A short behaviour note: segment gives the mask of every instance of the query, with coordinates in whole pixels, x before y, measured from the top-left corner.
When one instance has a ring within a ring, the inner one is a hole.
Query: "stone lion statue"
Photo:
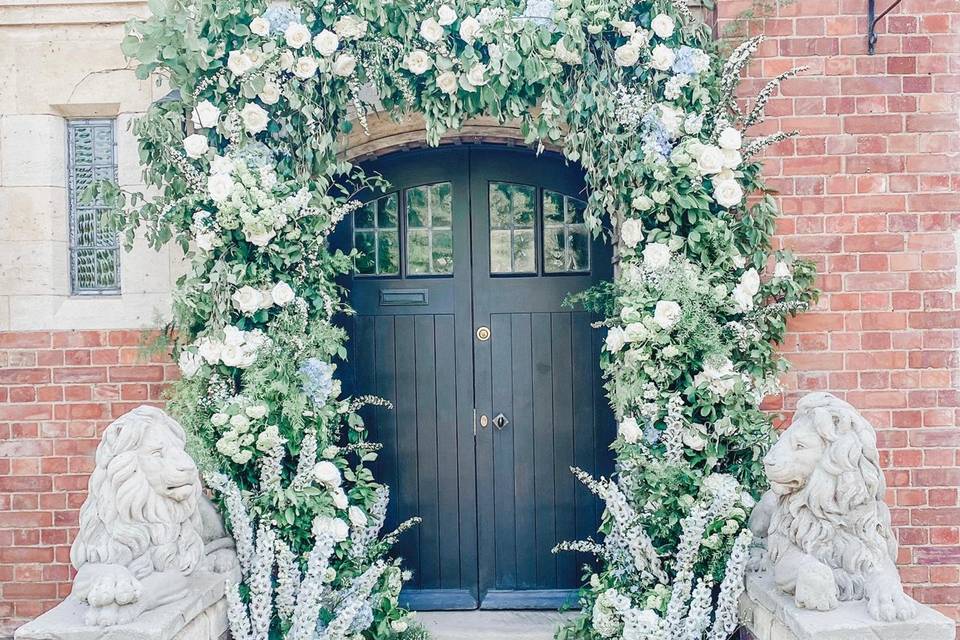
[[[816,610],[833,610],[840,601],[866,599],[869,615],[881,621],[904,620],[914,617],[917,605],[904,593],[896,566],[897,544],[891,529],[890,514],[884,502],[885,482],[880,466],[874,428],[850,404],[828,393],[811,393],[798,402],[794,419],[764,459],[764,465],[771,487],[752,514],[750,525],[757,538],[766,538],[766,566],[771,566],[776,587],[793,596],[798,607]]]
[[[89,481],[89,494],[80,511],[79,533],[71,548],[70,559],[77,572],[71,595],[88,605],[85,624],[100,626],[128,623],[143,612],[174,601],[189,589],[189,578],[197,571],[227,572],[236,566],[235,550],[215,509],[203,493],[197,467],[185,450],[185,434],[181,426],[159,409],[142,405],[116,420],[106,430],[95,454],[95,469]]]

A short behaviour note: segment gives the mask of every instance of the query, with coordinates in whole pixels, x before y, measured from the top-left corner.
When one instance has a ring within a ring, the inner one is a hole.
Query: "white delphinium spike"
[[[559,543],[552,549],[552,553],[571,552],[585,553],[600,556],[605,555],[605,550],[603,546],[591,540],[582,540],[578,541],[564,541]]]
[[[759,35],[744,42],[737,47],[725,63],[719,81],[720,97],[714,107],[712,117],[708,120],[715,121],[722,117],[727,109],[735,102],[735,91],[741,77],[742,71],[764,39],[764,35]]]
[[[422,519],[418,517],[413,517],[403,522],[395,529],[389,533],[383,536],[381,541],[387,546],[391,546],[395,544],[401,534],[420,523]]]
[[[707,524],[703,507],[698,504],[681,523],[682,531],[675,555],[673,587],[665,618],[668,627],[674,637],[678,637],[682,631],[684,617],[691,594],[694,574],[694,566],[699,555],[704,532]]]
[[[666,427],[661,437],[665,447],[665,461],[671,465],[677,465],[682,462],[684,449],[683,436],[687,426],[683,411],[683,401],[679,394],[674,394],[669,399],[667,405],[667,413],[664,419]]]
[[[783,81],[807,70],[810,67],[800,66],[789,70],[770,80],[758,94],[751,110],[743,122],[744,128],[763,122],[764,118],[764,112],[766,104],[775,91],[779,88]]]
[[[329,560],[334,550],[334,539],[328,534],[322,533],[316,537],[315,544],[308,557],[307,569],[302,581],[292,619],[292,624],[287,636],[287,640],[313,640],[320,608],[319,603],[324,593],[325,587],[323,583],[323,578],[329,564]]]
[[[362,574],[353,581],[339,608],[321,636],[329,640],[344,640],[351,632],[351,628],[358,613],[363,606],[367,604],[373,589],[376,585],[387,566],[382,560],[373,564]]]
[[[206,475],[207,486],[223,495],[226,506],[239,564],[244,577],[250,576],[252,558],[254,554],[252,525],[239,488],[235,482],[219,472]]]
[[[233,640],[251,640],[250,622],[247,613],[246,607],[240,596],[238,583],[229,587],[226,592],[227,607],[227,616]]]
[[[385,521],[389,502],[389,488],[385,485],[380,485],[376,491],[376,496],[367,518],[367,525],[358,527],[352,527],[350,554],[353,558],[360,558],[365,556],[371,544],[376,540]]]
[[[283,460],[286,454],[286,450],[283,442],[280,442],[271,449],[266,456],[262,457],[259,462],[260,466],[260,480],[259,487],[261,492],[278,492],[281,488],[281,482],[282,466]]]
[[[707,636],[708,640],[725,640],[733,633],[738,623],[738,605],[740,597],[744,589],[744,577],[749,557],[749,548],[753,539],[753,535],[749,528],[744,528],[737,537],[726,565],[726,571],[721,585],[716,607],[714,623]]]
[[[290,548],[284,541],[277,539],[276,544],[277,579],[276,596],[275,600],[278,616],[285,621],[290,620],[296,604],[297,594],[300,588],[301,574],[297,559]]]
[[[313,482],[313,469],[316,463],[317,450],[317,446],[316,432],[309,428],[304,434],[299,454],[297,468],[290,486],[295,490],[302,490],[308,486]]]
[[[743,152],[744,159],[754,156],[767,147],[788,139],[799,135],[799,131],[793,131],[789,132],[780,132],[754,139],[747,145]]]
[[[250,601],[249,605],[252,640],[268,640],[273,611],[273,575],[276,535],[274,530],[268,525],[261,523],[257,530],[256,553],[252,563],[252,570],[248,583],[250,590]]]
[[[695,20],[694,16],[690,10],[688,4],[689,4],[688,0],[671,0],[671,3],[674,8],[686,23],[691,23]]]
[[[616,484],[604,478],[597,480],[582,470],[574,467],[570,469],[577,478],[606,503],[606,509],[613,519],[614,527],[621,532],[620,539],[628,545],[636,570],[641,573],[648,572],[662,582],[667,582],[667,577],[662,568],[659,557],[638,516]]]
[[[713,582],[708,578],[700,578],[693,590],[689,608],[685,620],[685,627],[681,640],[701,640],[711,621],[712,599],[712,592]]]

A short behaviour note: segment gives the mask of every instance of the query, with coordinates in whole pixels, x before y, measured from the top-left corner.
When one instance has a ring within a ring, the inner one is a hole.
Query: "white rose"
[[[208,140],[205,135],[197,134],[192,134],[184,139],[183,146],[187,156],[194,159],[198,158],[204,155],[209,148]]]
[[[220,412],[216,412],[211,417],[211,423],[215,426],[222,426],[226,424],[229,420],[229,416],[227,414]]]
[[[654,18],[651,23],[651,27],[655,34],[662,39],[667,39],[673,35],[675,28],[675,24],[673,19],[669,15],[661,13]]]
[[[276,234],[274,230],[270,229],[268,229],[255,233],[245,230],[244,235],[246,240],[255,246],[264,247],[268,245],[270,241],[274,238]]]
[[[631,37],[637,30],[637,26],[634,22],[628,21],[619,21],[613,24],[621,35],[625,37]]]
[[[791,277],[791,271],[789,266],[786,262],[778,261],[775,265],[773,277],[778,278],[785,279]]]
[[[198,354],[185,350],[180,353],[178,360],[179,367],[184,377],[189,378],[194,376],[199,370],[203,363],[203,359]]]
[[[342,481],[341,475],[339,469],[332,462],[326,461],[319,461],[313,468],[313,475],[316,480],[322,484],[330,488],[335,488],[340,486]]]
[[[249,103],[244,106],[240,113],[245,128],[249,133],[254,134],[265,130],[269,122],[269,117],[267,112],[256,103]]]
[[[264,37],[269,34],[270,26],[270,22],[261,16],[258,16],[252,20],[250,24],[250,30],[255,34]]]
[[[227,65],[229,70],[235,75],[240,76],[244,74],[254,67],[254,63],[250,56],[246,53],[241,51],[233,51],[229,53]]]
[[[249,405],[251,406],[246,407],[245,412],[248,417],[252,419],[261,419],[267,415],[268,409],[266,405],[261,404]]]
[[[435,44],[444,36],[444,28],[438,23],[436,19],[430,17],[427,18],[421,23],[419,32],[421,37],[428,42]]]
[[[262,299],[262,295],[260,291],[248,285],[242,287],[235,291],[231,298],[236,308],[243,313],[248,314],[254,313],[261,308]]]
[[[339,47],[339,38],[335,32],[325,29],[314,37],[313,42],[314,47],[323,57],[328,57],[335,53]]]
[[[697,150],[697,167],[700,172],[705,175],[710,175],[718,173],[723,169],[724,157],[722,151],[714,145],[701,145]]]
[[[294,291],[286,282],[281,281],[274,285],[270,292],[270,296],[275,304],[279,306],[284,306],[293,301],[296,297]]]
[[[224,174],[214,174],[208,178],[208,183],[207,187],[210,197],[217,202],[222,202],[228,199],[232,194],[234,187],[234,183],[230,175]]]
[[[650,334],[642,322],[633,322],[628,324],[627,324],[624,330],[624,336],[625,342],[632,343],[645,341]]]
[[[456,94],[458,89],[458,77],[453,71],[444,71],[437,76],[436,81],[438,88],[444,93],[451,95]]]
[[[318,63],[316,59],[311,56],[302,56],[297,59],[294,65],[293,70],[294,75],[302,79],[307,79],[312,77],[315,75],[318,68]]]
[[[742,201],[744,194],[743,189],[735,179],[717,181],[714,185],[713,195],[716,202],[721,206],[727,208],[733,207],[739,205]]]
[[[758,293],[760,284],[759,276],[756,270],[752,268],[744,273],[740,281],[732,291],[731,296],[738,311],[742,312],[746,312],[754,307],[754,297]]]
[[[742,145],[742,135],[738,130],[732,127],[727,127],[721,131],[718,137],[718,144],[722,149],[735,150],[740,149]]]
[[[241,414],[236,414],[231,417],[229,421],[231,426],[237,429],[242,433],[246,431],[246,429],[249,425],[249,419],[245,415]]]
[[[481,63],[477,63],[469,69],[466,75],[466,82],[472,87],[478,87],[487,84],[488,80],[486,76],[487,70],[487,66]]]
[[[356,527],[363,527],[367,525],[368,520],[366,515],[358,506],[351,506],[348,510],[348,516],[351,524]]]
[[[408,624],[406,620],[402,619],[398,619],[391,622],[391,627],[394,632],[401,634],[405,632],[408,628]]]
[[[620,236],[622,241],[630,248],[635,248],[643,239],[644,232],[643,228],[643,224],[641,220],[632,218],[624,221],[620,228]]]
[[[334,61],[332,69],[334,74],[343,77],[349,76],[354,72],[356,65],[356,58],[351,54],[344,53],[339,55]]]
[[[759,292],[761,283],[759,274],[756,268],[750,267],[741,277],[739,285],[752,296]]]
[[[438,23],[442,26],[448,26],[452,24],[456,21],[457,17],[456,11],[448,5],[442,5],[438,10]]]
[[[214,341],[207,337],[203,337],[197,344],[198,348],[198,354],[207,362],[212,365],[220,361],[220,355],[222,348],[222,344],[218,342]]]
[[[723,167],[727,169],[736,169],[742,163],[742,157],[739,151],[730,149],[722,149],[723,161]]]
[[[648,196],[644,194],[639,194],[632,199],[632,204],[633,208],[639,211],[646,211],[650,209],[654,206],[653,200]]]
[[[469,16],[461,22],[459,29],[459,36],[468,44],[472,44],[480,33],[483,28],[477,19],[471,16]]]
[[[279,57],[279,63],[282,70],[288,71],[292,70],[295,62],[295,57],[293,53],[288,50],[284,50]]]
[[[608,331],[605,341],[606,348],[611,352],[615,353],[621,350],[625,343],[625,331],[620,327],[611,327]]]
[[[406,55],[403,61],[403,66],[416,75],[421,75],[432,67],[433,62],[429,54],[425,51],[421,49],[415,49]]]
[[[665,104],[660,104],[660,116],[661,122],[672,138],[678,137],[683,121],[683,112],[679,109],[677,109]]]
[[[264,103],[268,105],[274,105],[280,100],[280,88],[278,84],[271,82],[267,82],[261,91],[258,95],[259,99]]]
[[[677,302],[668,300],[660,300],[656,306],[654,316],[654,322],[664,330],[670,330],[679,320],[682,313],[680,305]]]
[[[701,434],[695,431],[685,431],[682,437],[684,444],[691,449],[697,451],[702,451],[706,445],[706,441]]]
[[[341,542],[347,539],[349,535],[349,527],[342,519],[326,516],[317,516],[314,521],[312,529],[313,534],[317,537],[325,536],[330,538],[335,542]]]
[[[245,368],[247,366],[247,356],[242,347],[235,345],[224,345],[221,351],[221,361],[226,365],[230,367]]]
[[[334,30],[341,38],[354,39],[359,38],[366,34],[367,28],[367,22],[355,15],[346,15],[337,20],[334,26]]]
[[[617,48],[614,53],[615,62],[622,67],[632,66],[636,64],[639,59],[640,49],[632,44],[626,44]]]
[[[346,509],[348,506],[348,499],[346,494],[342,488],[338,487],[330,491],[330,494],[334,504],[337,509]]]
[[[643,257],[645,266],[650,269],[655,270],[661,269],[665,267],[669,264],[672,254],[669,247],[665,244],[661,243],[651,243],[646,245],[643,251]]]
[[[618,432],[621,438],[628,443],[633,444],[637,442],[642,434],[642,431],[639,426],[635,417],[628,417],[621,421],[618,426]]]
[[[662,44],[660,44],[653,48],[650,66],[661,71],[666,71],[670,69],[675,59],[675,54],[672,49]]]
[[[286,29],[284,33],[285,41],[290,48],[299,49],[310,42],[311,36],[309,29],[304,25],[300,23],[291,23]]]
[[[224,337],[223,344],[231,346],[242,346],[246,340],[246,333],[235,326],[229,325],[223,328]]]
[[[192,120],[195,128],[208,128],[215,127],[218,123],[221,112],[219,108],[214,105],[208,100],[202,100],[194,109],[192,115]]]
[[[696,135],[702,130],[703,118],[700,114],[692,114],[687,116],[684,121],[683,128],[686,133],[692,135]]]
[[[339,451],[339,447],[332,445],[323,449],[321,453],[321,457],[328,459],[333,459],[338,455]]]

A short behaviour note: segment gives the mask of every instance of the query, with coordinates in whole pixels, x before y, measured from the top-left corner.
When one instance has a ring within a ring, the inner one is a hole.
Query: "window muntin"
[[[406,262],[408,275],[452,274],[454,264],[452,218],[452,185],[449,181],[435,184],[418,186],[405,190],[406,226]]]
[[[559,193],[543,189],[544,248],[544,272],[551,273],[590,272],[590,234],[585,222],[586,203]]]
[[[354,246],[360,253],[355,260],[355,271],[361,275],[398,275],[400,271],[399,217],[398,196],[396,192],[367,203],[354,212]]]
[[[489,182],[490,249],[490,270],[492,274],[514,274],[518,273],[535,274],[537,270],[536,261],[536,234],[535,229],[537,217],[536,206],[537,189],[533,186],[503,182]]]
[[[117,172],[114,124],[113,119],[68,120],[68,199],[70,232],[71,290],[75,294],[118,293],[120,289],[120,250],[117,230],[103,218],[106,208],[102,201],[81,202],[82,194],[91,183],[101,180],[116,180]]]

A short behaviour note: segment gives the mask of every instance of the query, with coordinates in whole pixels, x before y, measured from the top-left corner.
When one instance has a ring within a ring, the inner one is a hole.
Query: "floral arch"
[[[599,557],[582,590],[583,615],[559,633],[565,638],[724,638],[732,632],[749,534],[744,523],[764,481],[760,460],[774,433],[759,404],[785,366],[774,350],[789,317],[813,300],[812,266],[770,246],[776,205],[759,178],[758,153],[789,135],[777,133],[745,141],[742,133],[762,120],[763,105],[788,73],[774,80],[742,111],[735,95],[738,80],[761,38],[750,39],[725,56],[708,30],[693,19],[684,0],[572,0],[478,3],[465,0],[352,0],[348,2],[267,4],[260,0],[155,0],[150,19],[131,24],[123,51],[139,61],[138,76],[163,75],[180,95],[155,105],[135,126],[151,198],[99,184],[97,196],[115,202],[128,240],[141,230],[154,245],[177,240],[187,252],[191,269],[178,283],[174,305],[175,353],[184,375],[169,399],[229,516],[245,579],[230,594],[230,621],[234,639],[417,637],[396,600],[404,578],[399,559],[385,559],[397,533],[380,534],[389,495],[364,465],[377,454],[356,411],[377,397],[342,398],[335,362],[346,353],[336,315],[347,311],[334,277],[352,267],[352,256],[327,250],[326,235],[357,207],[357,190],[379,183],[350,161],[419,138],[435,146],[447,135],[473,137],[492,126],[537,148],[556,146],[584,168],[589,189],[588,217],[595,232],[613,241],[618,268],[614,280],[576,297],[576,302],[601,315],[608,332],[601,364],[618,426],[615,477],[595,479],[573,471],[607,503],[599,540],[571,541],[557,549],[593,552]],[[424,124],[376,125],[382,135],[369,140],[371,85],[386,114],[421,117]]]

